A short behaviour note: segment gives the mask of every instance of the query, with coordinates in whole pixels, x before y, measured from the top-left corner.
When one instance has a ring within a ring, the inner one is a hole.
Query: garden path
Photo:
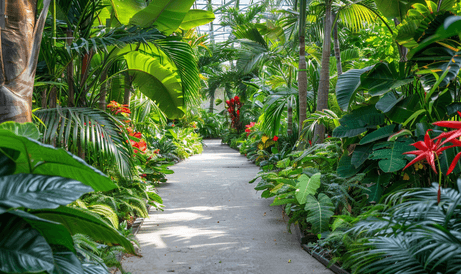
[[[151,210],[150,218],[146,219],[137,237],[140,243],[142,257],[128,257],[123,260],[124,269],[134,274],[193,273],[207,274],[226,273],[304,274],[309,273],[324,274],[332,272],[302,250],[294,234],[288,234],[281,207],[270,207],[271,199],[262,199],[254,189],[254,185],[248,183],[257,173],[259,169],[236,151],[222,144],[220,140],[205,140],[206,145],[203,154],[194,156],[172,167],[175,173],[168,176],[168,183],[159,188],[159,193],[164,200],[165,212]]]

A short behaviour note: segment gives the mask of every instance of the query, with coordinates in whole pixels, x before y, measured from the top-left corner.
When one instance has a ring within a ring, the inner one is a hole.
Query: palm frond
[[[130,156],[132,153],[132,149],[125,141],[129,139],[119,126],[123,124],[110,115],[100,110],[87,108],[58,108],[56,109],[44,109],[35,112],[35,115],[41,119],[45,126],[39,124],[39,129],[43,133],[41,141],[50,144],[63,148],[75,154],[84,151],[88,162],[96,165],[104,171],[109,168],[115,167],[117,172],[122,176],[128,178],[132,176],[134,165]]]

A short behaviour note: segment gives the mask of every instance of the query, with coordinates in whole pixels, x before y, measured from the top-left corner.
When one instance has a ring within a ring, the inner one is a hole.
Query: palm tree
[[[30,122],[32,118],[32,97],[34,84],[34,80],[42,36],[46,18],[51,0],[43,0],[43,9],[37,19],[37,0],[18,1],[16,0],[3,0],[1,4],[7,20],[4,17],[0,18],[0,27],[3,31],[0,40],[2,47],[2,51],[0,81],[1,85],[0,90],[0,123],[7,121],[26,122]],[[23,22],[32,22],[27,24]]]
[[[325,0],[324,32],[324,37],[322,54],[321,69],[320,74],[319,87],[317,95],[317,111],[321,111],[324,109],[328,109],[329,78],[329,71],[331,48],[331,42],[332,20],[331,21],[332,13],[332,0]],[[323,125],[320,124],[316,126],[314,134],[314,138],[316,138],[318,143],[322,143],[324,141],[325,129]]]
[[[307,6],[306,4],[306,0],[300,0],[299,25],[299,58],[298,81],[299,105],[299,127],[301,130],[304,120],[306,120],[307,104],[307,75],[306,68],[307,70],[305,55],[305,42],[306,20],[306,10]]]

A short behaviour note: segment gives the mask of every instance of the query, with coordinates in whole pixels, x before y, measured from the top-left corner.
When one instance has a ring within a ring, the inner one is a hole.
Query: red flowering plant
[[[239,130],[240,124],[240,109],[243,105],[244,104],[240,102],[240,98],[236,95],[235,97],[231,99],[226,101],[226,108],[230,115],[232,128]]]
[[[423,160],[426,160],[434,172],[439,175],[438,203],[440,203],[441,195],[442,172],[439,157],[445,150],[455,147],[461,147],[461,143],[458,139],[461,135],[461,122],[449,121],[441,121],[433,123],[434,125],[444,127],[453,128],[458,129],[449,132],[445,132],[436,137],[431,140],[429,132],[433,130],[427,130],[427,131],[424,137],[424,141],[420,141],[411,145],[418,149],[416,150],[403,153],[404,154],[416,155],[416,157],[405,166],[405,169],[414,164]],[[446,173],[447,177],[454,169],[461,156],[459,152],[454,158]],[[443,146],[448,143],[452,145]],[[438,166],[438,171],[436,167],[436,161]]]
[[[246,127],[245,131],[247,134],[246,136],[248,137],[250,133],[251,133],[253,128],[256,124],[256,122],[250,122],[250,124],[244,126]]]

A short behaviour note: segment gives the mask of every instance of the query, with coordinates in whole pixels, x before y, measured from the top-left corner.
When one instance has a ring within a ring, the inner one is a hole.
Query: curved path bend
[[[191,273],[210,274],[220,273],[253,274],[305,274],[327,274],[333,273],[303,251],[294,234],[288,234],[281,207],[270,207],[271,199],[263,199],[254,189],[254,184],[247,184],[258,173],[259,168],[237,152],[225,145],[221,145],[221,140],[206,140],[203,154],[194,156],[172,167],[175,173],[168,176],[168,183],[159,188],[159,194],[163,198],[165,207],[164,213],[151,208],[150,217],[144,223],[137,237],[141,246],[142,257],[129,257],[124,259],[123,264],[125,270],[135,274]]]

